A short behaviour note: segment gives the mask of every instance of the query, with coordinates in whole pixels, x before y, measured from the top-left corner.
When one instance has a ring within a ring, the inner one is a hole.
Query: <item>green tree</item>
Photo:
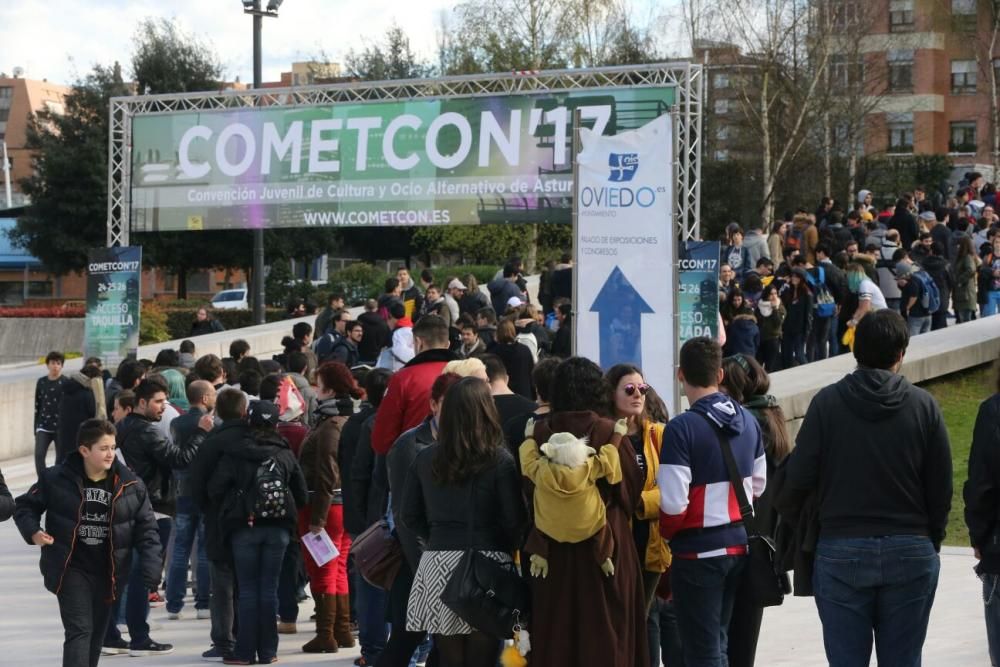
[[[403,29],[394,23],[386,32],[381,41],[369,45],[360,53],[351,50],[345,58],[345,65],[350,74],[362,80],[372,81],[422,78],[433,74],[433,67],[427,62],[418,58],[412,51],[409,38]]]
[[[40,259],[50,272],[58,275],[81,270],[87,265],[87,248],[104,246],[106,242],[108,113],[110,99],[130,92],[122,79],[120,68],[117,63],[111,68],[96,65],[90,73],[75,83],[64,101],[64,114],[57,114],[43,108],[29,122],[26,147],[35,152],[33,175],[21,182],[22,190],[33,203],[11,232],[11,240]]]
[[[133,37],[132,71],[138,90],[147,94],[191,92],[218,89],[223,76],[223,69],[214,51],[199,39],[182,31],[173,20],[147,18],[140,23]]]

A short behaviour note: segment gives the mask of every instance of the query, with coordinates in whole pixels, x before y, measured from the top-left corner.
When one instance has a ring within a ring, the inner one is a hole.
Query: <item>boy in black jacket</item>
[[[130,470],[115,458],[115,428],[109,421],[90,418],[81,425],[78,437],[79,447],[63,464],[47,469],[37,483],[16,500],[15,521],[25,541],[41,547],[41,569],[46,588],[57,595],[65,632],[63,667],[97,666],[111,605],[125,582],[117,576],[129,572],[132,549],[136,549],[141,559],[147,589],[155,589],[160,579],[161,548],[154,516],[144,485]],[[41,528],[41,514],[46,514],[46,529]]]

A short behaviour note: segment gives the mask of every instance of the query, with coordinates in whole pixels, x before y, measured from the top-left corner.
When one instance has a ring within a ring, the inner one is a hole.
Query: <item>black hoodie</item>
[[[842,538],[903,535],[927,535],[938,548],[944,537],[952,498],[952,462],[947,432],[937,402],[926,392],[892,371],[862,368],[823,389],[812,399],[796,440],[796,447],[788,459],[786,484],[778,492],[774,502],[781,515],[796,516],[805,496],[815,488],[819,495],[820,537]]]

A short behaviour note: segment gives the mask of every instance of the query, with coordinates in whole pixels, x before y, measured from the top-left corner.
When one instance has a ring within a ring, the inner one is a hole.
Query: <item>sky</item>
[[[16,66],[24,69],[24,77],[68,84],[88,73],[94,64],[110,65],[118,59],[127,76],[132,37],[139,22],[146,17],[175,18],[182,29],[212,45],[221,60],[226,80],[252,81],[252,18],[243,14],[241,0],[0,0],[0,71],[9,75]],[[412,48],[425,59],[434,60],[437,27],[442,12],[450,12],[457,0],[284,0],[277,19],[263,19],[263,80],[278,81],[282,71],[289,71],[292,61],[311,60],[323,53],[338,62],[352,49],[359,51],[380,38],[394,21],[409,34]],[[663,7],[675,0],[631,0],[637,13],[648,13],[651,7]]]

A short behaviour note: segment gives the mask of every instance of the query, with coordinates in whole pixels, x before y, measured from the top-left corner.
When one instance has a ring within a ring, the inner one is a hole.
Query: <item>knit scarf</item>
[[[322,422],[331,417],[342,416],[351,416],[357,412],[356,405],[353,399],[348,396],[335,396],[318,400],[315,412],[317,425]]]

